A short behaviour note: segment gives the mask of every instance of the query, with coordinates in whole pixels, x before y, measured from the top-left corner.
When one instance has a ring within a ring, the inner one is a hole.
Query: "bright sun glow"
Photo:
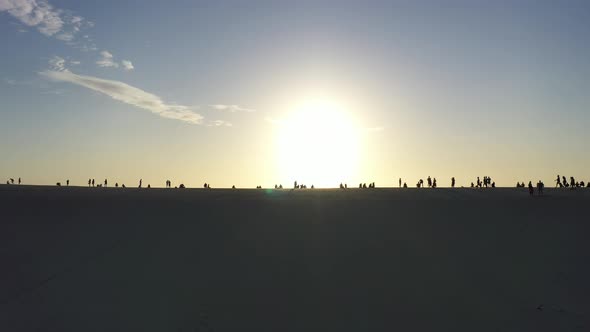
[[[347,182],[355,175],[358,162],[358,156],[359,138],[358,131],[351,116],[336,104],[327,102],[309,102],[295,108],[287,117],[280,122],[277,137],[278,160],[281,179],[289,179],[288,187],[292,187],[294,181],[311,187],[312,183],[315,187],[336,187],[342,182]]]

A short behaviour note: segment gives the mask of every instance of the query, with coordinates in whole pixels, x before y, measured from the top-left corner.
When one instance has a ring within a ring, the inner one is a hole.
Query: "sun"
[[[278,167],[281,179],[290,181],[288,188],[296,181],[309,187],[313,185],[317,188],[326,188],[337,187],[341,182],[346,183],[354,177],[357,169],[358,159],[359,137],[357,127],[351,115],[343,108],[333,102],[319,101],[313,101],[305,103],[294,108],[285,119],[281,120],[277,133],[276,142]]]

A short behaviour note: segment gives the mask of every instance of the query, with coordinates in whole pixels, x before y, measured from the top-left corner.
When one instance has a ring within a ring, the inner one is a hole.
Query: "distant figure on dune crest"
[[[345,182],[345,189],[347,189],[347,184]]]
[[[339,187],[340,189],[344,189],[344,187],[342,183],[340,183]]]
[[[399,184],[400,189],[402,186],[402,180],[403,179],[399,178],[398,182]]]
[[[104,182],[104,187],[107,187],[107,179],[105,179]]]
[[[474,188],[474,184],[475,183],[471,182],[471,188]]]
[[[126,188],[125,184],[122,184],[122,188]]]
[[[294,189],[298,189],[298,186],[297,181],[294,181]]]
[[[455,179],[456,178],[452,177],[451,182],[451,187],[454,188],[455,186]]]
[[[148,184],[147,187],[148,189],[151,188],[150,184]]]
[[[312,189],[314,189],[314,185],[312,183],[311,188]]]
[[[179,186],[180,189],[184,189],[185,187],[185,185],[181,183]]]
[[[495,188],[496,187],[495,182],[492,182],[492,188]]]
[[[90,188],[91,184],[91,179],[89,179],[88,181],[88,185]]]
[[[532,185],[532,183],[533,182],[529,181],[528,185],[529,191],[529,193],[532,197],[534,194],[534,189]]]
[[[57,186],[61,186],[61,183],[59,182],[56,183]]]
[[[436,178],[434,178],[432,184],[432,188],[436,188],[437,187],[437,183]]]
[[[19,176],[18,181],[19,186],[21,183],[21,179]]]
[[[571,177],[570,178],[570,185],[571,187],[575,187],[575,180],[573,176]]]
[[[118,188],[118,182],[116,182],[115,185],[116,188]]]
[[[569,185],[567,181],[565,176],[562,176],[562,185],[566,187],[570,186]]]
[[[556,183],[556,188],[559,187],[561,188],[563,185],[562,186],[560,175],[557,175],[557,177],[555,181]]]
[[[12,178],[10,178],[10,183],[13,184],[14,184],[14,179]]]
[[[95,181],[96,180],[92,179],[92,187],[96,186],[95,185]]]
[[[580,187],[583,187],[581,188],[585,187],[585,185],[584,181],[581,181],[580,183]]]
[[[537,184],[537,190],[539,195],[542,195],[543,193],[544,184],[543,183],[540,179]]]
[[[138,188],[142,188],[142,179],[139,180],[139,184]]]
[[[67,179],[66,182],[66,186],[69,186],[69,179]]]
[[[235,189],[235,185],[232,185],[232,189]]]
[[[403,184],[403,188],[407,188],[407,185],[405,181]]]
[[[432,187],[432,180],[430,176],[428,176],[427,179],[428,187]]]
[[[367,187],[366,183],[363,183],[363,189],[367,189]]]

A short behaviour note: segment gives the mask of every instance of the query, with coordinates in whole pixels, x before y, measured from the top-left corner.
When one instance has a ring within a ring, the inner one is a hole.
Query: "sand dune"
[[[485,190],[464,189],[284,190],[162,189],[14,186],[0,185],[0,331],[590,331],[590,217],[590,190],[547,190],[544,197],[529,197],[527,189],[498,188]]]

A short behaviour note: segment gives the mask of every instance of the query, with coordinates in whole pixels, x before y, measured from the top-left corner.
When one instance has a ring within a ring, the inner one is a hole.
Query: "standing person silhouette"
[[[528,184],[529,192],[530,196],[533,196],[534,194],[534,188],[531,181],[530,180]]]
[[[92,187],[96,186],[95,185],[95,179],[92,179]]]
[[[91,179],[89,179],[88,182],[88,186],[91,187]]]
[[[430,176],[429,175],[427,179],[428,187],[432,187],[432,180]]]
[[[66,180],[66,185],[69,186],[69,179]]]
[[[21,183],[21,179],[19,176],[18,181],[19,186]]]
[[[104,182],[104,186],[107,187],[107,179],[105,179]]]
[[[402,186],[402,180],[400,177],[398,182],[399,184],[400,189]]]
[[[453,177],[452,176],[451,183],[452,188],[456,187],[455,186],[455,178]]]
[[[139,188],[142,188],[142,179],[140,179],[139,182]]]
[[[555,181],[556,183],[556,188],[558,187],[562,187],[561,178],[560,180],[560,175],[557,175],[557,177]]]

